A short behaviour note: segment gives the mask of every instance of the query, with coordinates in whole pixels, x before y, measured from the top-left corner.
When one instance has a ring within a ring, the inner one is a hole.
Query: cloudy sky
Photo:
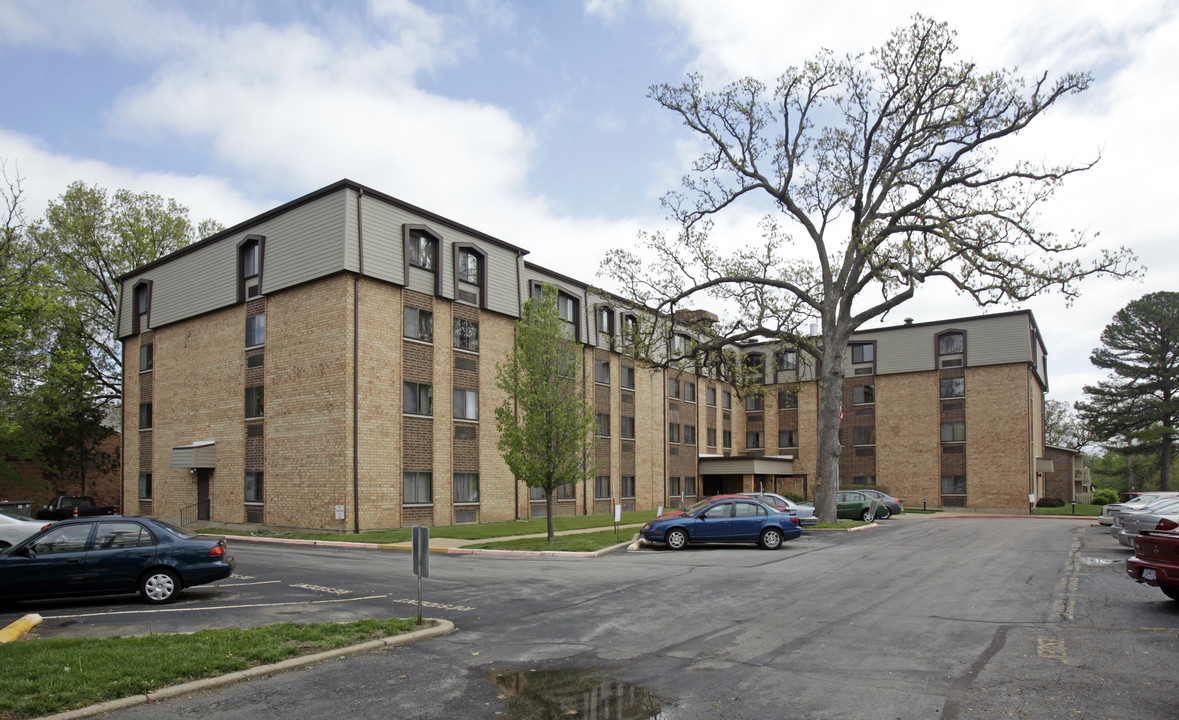
[[[1041,215],[1042,226],[1063,233],[1080,228],[1095,236],[1095,246],[1130,246],[1147,268],[1142,282],[1091,281],[1072,308],[1053,295],[1030,302],[1049,349],[1051,397],[1071,402],[1102,376],[1087,363],[1102,328],[1124,303],[1150,291],[1177,289],[1179,209],[1169,177],[1179,165],[1174,134],[1179,100],[1179,4],[1161,1],[1053,0],[956,3],[891,0],[827,3],[762,0],[437,0],[415,4],[406,0],[338,1],[79,2],[0,0],[0,153],[9,174],[23,176],[29,214],[34,217],[73,180],[176,197],[198,218],[212,217],[226,226],[346,177],[532,250],[530,260],[564,274],[607,285],[596,269],[608,249],[633,245],[637,232],[666,226],[658,198],[676,185],[697,153],[688,131],[646,97],[648,86],[700,71],[711,86],[749,75],[768,81],[826,47],[840,54],[868,50],[918,11],[947,22],[958,31],[961,54],[987,69],[1017,66],[1023,74],[1092,72],[1093,88],[1055,109],[1008,149],[1032,160],[1079,163],[1101,155],[1097,168],[1070,181]],[[883,322],[926,321],[977,313],[976,307],[943,286],[930,286]],[[725,227],[733,243],[755,215],[739,208]]]

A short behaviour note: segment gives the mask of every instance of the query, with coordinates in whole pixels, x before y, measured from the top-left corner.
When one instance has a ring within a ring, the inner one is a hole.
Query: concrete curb
[[[880,526],[878,522],[873,522],[873,523],[866,525],[846,529],[845,532],[855,532],[864,530],[875,529],[879,528]]]
[[[17,620],[0,630],[0,643],[6,643],[17,639],[42,622],[43,618],[37,613],[26,615]]]
[[[586,558],[598,557],[628,547],[633,541],[630,540],[591,552],[549,551],[539,551],[465,548],[459,547],[446,549],[447,554],[481,554],[527,556]]]
[[[104,702],[78,709],[44,717],[39,720],[75,720],[146,704],[292,670],[323,662],[448,634],[455,630],[453,623],[444,619],[433,619],[437,626],[391,637],[290,659],[212,678],[203,679],[168,687],[156,691]]]

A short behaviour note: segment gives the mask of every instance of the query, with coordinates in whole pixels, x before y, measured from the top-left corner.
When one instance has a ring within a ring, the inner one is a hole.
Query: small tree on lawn
[[[539,299],[530,299],[524,304],[521,318],[517,321],[513,352],[506,362],[497,365],[497,386],[510,396],[495,412],[499,438],[499,447],[514,477],[531,488],[540,488],[545,492],[548,540],[554,543],[553,498],[559,486],[586,481],[596,475],[596,468],[586,462],[595,421],[595,411],[586,400],[582,386],[582,361],[577,343],[568,337],[567,325],[558,316],[556,288],[545,284]]]

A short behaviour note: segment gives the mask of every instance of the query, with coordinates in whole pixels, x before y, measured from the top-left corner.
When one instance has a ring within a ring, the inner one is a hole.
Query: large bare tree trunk
[[[847,343],[833,342],[823,346],[820,365],[817,466],[817,476],[815,486],[815,506],[821,522],[836,522],[835,495],[839,486],[839,466],[842,449],[839,436],[844,374],[842,356]]]

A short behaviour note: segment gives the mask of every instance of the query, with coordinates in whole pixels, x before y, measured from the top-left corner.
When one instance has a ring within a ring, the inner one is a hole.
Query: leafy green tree
[[[1046,399],[1044,405],[1044,416],[1045,442],[1050,445],[1074,449],[1078,449],[1086,444],[1086,437],[1084,433],[1084,428],[1077,419],[1071,407],[1065,402],[1053,399]]]
[[[1106,380],[1084,388],[1086,400],[1077,404],[1078,413],[1090,435],[1101,440],[1110,449],[1127,456],[1157,455],[1159,488],[1169,491],[1176,427],[1179,416],[1179,292],[1161,291],[1148,294],[1131,302],[1119,311],[1101,333],[1102,346],[1093,351],[1090,358],[1092,364],[1111,373]]]
[[[696,344],[681,352],[657,347],[670,331],[665,322],[651,322],[639,330],[652,340],[637,346],[653,348],[647,360],[656,364],[697,363],[740,341],[771,339],[796,347],[814,360],[820,385],[815,506],[822,521],[834,520],[841,450],[839,434],[844,355],[855,330],[910,300],[924,282],[940,278],[982,306],[1024,300],[1052,290],[1074,298],[1079,280],[1094,274],[1134,275],[1132,254],[1126,249],[1091,254],[1089,262],[1075,258],[1090,240],[1079,234],[1064,239],[1036,226],[1036,210],[1068,176],[1091,166],[1003,162],[997,148],[1063,99],[1086,90],[1091,80],[1087,74],[1067,74],[1050,83],[1043,75],[1028,81],[1007,70],[985,72],[957,57],[955,34],[944,24],[917,15],[909,26],[897,29],[883,46],[839,60],[826,50],[800,68],[789,68],[772,88],[751,77],[711,91],[697,74],[681,85],[654,85],[648,96],[677,116],[705,148],[678,190],[662,199],[680,230],[674,235],[640,233],[647,256],[616,249],[602,266],[632,301],[667,319],[702,295],[721,300],[732,314],[721,322],[699,325]],[[713,218],[740,202],[766,209],[760,242],[743,237],[738,251],[725,252],[712,241]]]
[[[548,540],[554,543],[553,498],[560,486],[584,482],[596,476],[597,468],[586,461],[596,419],[594,409],[585,398],[582,382],[582,362],[578,345],[568,337],[566,325],[558,315],[556,288],[546,284],[539,299],[531,298],[524,304],[521,317],[517,322],[513,352],[505,362],[497,365],[497,386],[510,396],[495,412],[500,449],[514,477],[531,488],[541,488],[545,493]]]
[[[33,244],[49,270],[43,290],[57,300],[65,315],[60,325],[78,329],[88,349],[85,372],[91,377],[98,398],[116,401],[120,395],[121,347],[115,331],[120,287],[117,278],[135,268],[144,265],[221,229],[218,224],[208,219],[194,226],[186,207],[156,194],[118,190],[112,194],[103,188],[74,181],[58,199],[50,203],[42,219],[32,224],[28,232]]]

